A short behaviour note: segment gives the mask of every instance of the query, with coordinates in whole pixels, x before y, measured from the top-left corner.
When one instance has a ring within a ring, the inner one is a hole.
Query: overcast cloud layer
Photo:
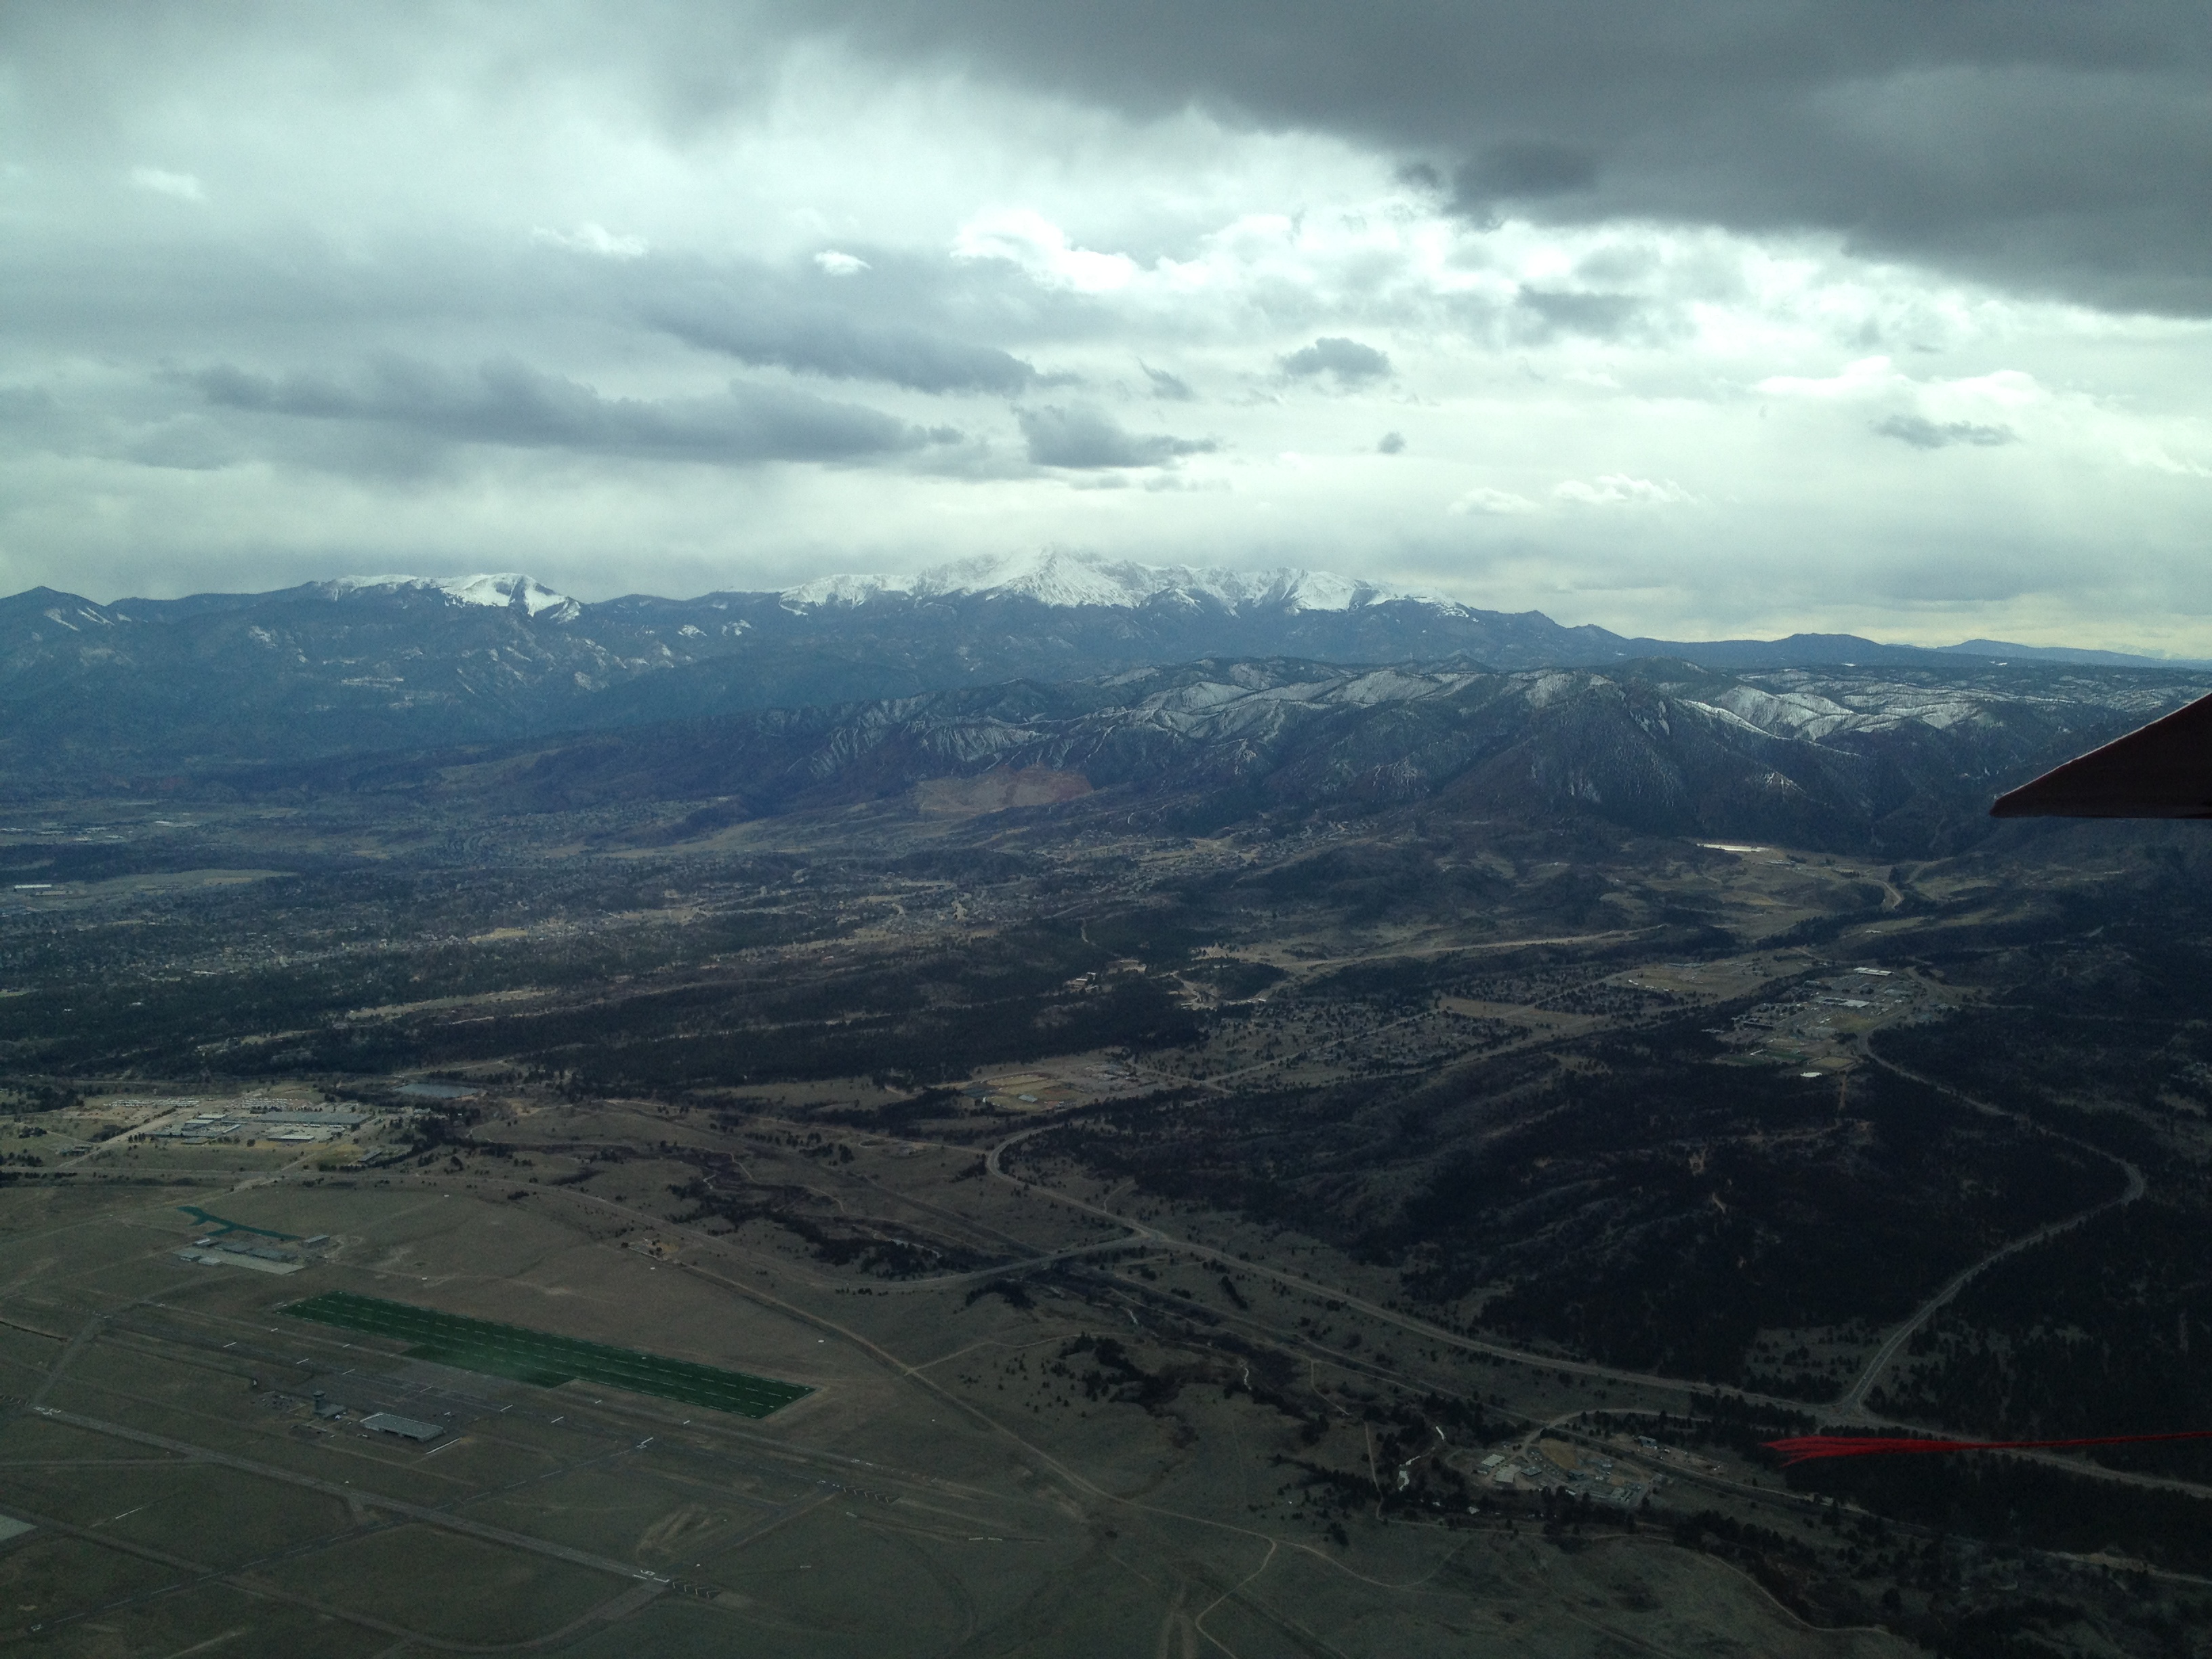
[[[523,568],[579,597],[755,586],[1060,544],[1160,562],[1303,563],[1635,632],[1688,636],[1822,628],[1938,642],[1973,635],[2212,654],[2212,18],[2201,3],[1474,4],[872,3],[745,6],[131,5],[0,8],[0,592],[44,583],[100,597],[276,586],[357,570]]]

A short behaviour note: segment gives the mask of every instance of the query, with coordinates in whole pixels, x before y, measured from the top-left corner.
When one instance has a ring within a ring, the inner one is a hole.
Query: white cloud
[[[1516,516],[1536,514],[1542,510],[1535,501],[1517,494],[1486,487],[1478,487],[1466,492],[1452,501],[1446,509],[1449,514],[1460,516]]]
[[[1824,398],[1857,398],[1887,391],[1908,382],[1894,369],[1891,357],[1878,355],[1853,362],[1834,374],[1820,378],[1794,375],[1772,375],[1756,383],[1756,391],[1777,395]]]
[[[1697,498],[1673,480],[1649,480],[1620,474],[1607,474],[1590,481],[1571,479],[1556,484],[1553,493],[1558,499],[1575,504],[1600,507],[1651,507],[1690,504]]]
[[[162,169],[147,166],[132,167],[128,176],[133,188],[179,200],[197,203],[205,200],[205,191],[202,180],[194,174]]]
[[[643,258],[651,250],[648,243],[642,236],[615,234],[595,222],[584,222],[568,233],[539,226],[532,232],[532,240],[539,244],[621,262]]]
[[[2031,374],[2007,369],[1977,376],[1932,382],[1927,390],[1929,401],[1939,411],[1966,413],[1984,409],[2014,411],[2051,402],[2051,395]]]
[[[1139,273],[1136,262],[1126,254],[1100,252],[1075,246],[1066,232],[1033,210],[1024,209],[987,213],[962,224],[952,240],[953,257],[963,260],[1002,259],[1012,262],[1042,284],[1089,293],[1107,293],[1128,287]]]
[[[849,276],[871,269],[869,262],[851,254],[834,250],[824,250],[813,255],[814,264],[825,273],[834,276]]]
[[[2212,479],[2212,462],[2185,460],[2176,457],[2162,447],[2153,446],[2129,453],[2125,458],[2127,464],[2174,476],[2201,479]],[[2208,453],[2212,453],[2212,445],[2207,445]]]

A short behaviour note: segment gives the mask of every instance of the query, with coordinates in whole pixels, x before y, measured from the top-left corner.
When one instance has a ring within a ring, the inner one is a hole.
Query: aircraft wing
[[[2142,818],[2212,818],[2212,696],[2208,696],[2055,769],[1996,799],[1990,811],[1995,817],[2056,817]]]

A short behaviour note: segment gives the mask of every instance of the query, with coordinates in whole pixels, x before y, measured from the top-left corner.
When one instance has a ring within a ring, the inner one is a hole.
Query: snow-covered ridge
[[[1683,704],[1724,723],[1761,734],[1820,744],[1839,733],[1887,732],[1914,721],[1936,730],[1987,719],[1994,700],[1990,695],[1876,683],[1857,690],[1843,692],[1844,702],[1805,690],[1771,694],[1747,684],[1732,685],[1709,703],[1684,697]]]
[[[1465,609],[1443,595],[1389,588],[1380,584],[1329,573],[1285,568],[1260,571],[1143,564],[1085,552],[1049,548],[1034,554],[977,556],[907,575],[842,574],[822,578],[782,591],[781,600],[791,610],[861,605],[884,596],[1024,598],[1055,607],[1099,606],[1132,608],[1159,602],[1214,602],[1229,608],[1343,612],[1390,600],[1412,599],[1457,616]]]
[[[518,572],[435,578],[402,574],[343,577],[316,585],[333,599],[358,592],[411,591],[442,593],[450,603],[485,607],[520,609],[532,617],[568,606],[569,615],[581,612],[579,603]]]

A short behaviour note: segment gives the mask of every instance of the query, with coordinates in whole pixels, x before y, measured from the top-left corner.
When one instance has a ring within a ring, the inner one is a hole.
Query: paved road
[[[1020,1131],[994,1146],[986,1157],[987,1173],[1033,1194],[1116,1223],[1130,1230],[1131,1240],[1206,1259],[1225,1267],[1264,1277],[1304,1293],[1324,1297],[1435,1344],[1536,1368],[1685,1395],[1718,1392],[1750,1402],[1796,1412],[1806,1410],[1806,1402],[1692,1380],[1661,1376],[1540,1353],[1467,1336],[1377,1304],[1327,1284],[1253,1261],[1231,1253],[1174,1236],[1061,1192],[1024,1181],[1004,1170],[1001,1155],[1016,1145],[1057,1126],[1045,1123]]]
[[[2090,1152],[2121,1168],[2128,1179],[2124,1192],[2071,1216],[2048,1224],[2002,1246],[1955,1274],[1893,1330],[1847,1388],[1827,1410],[1838,1422],[1868,1423],[1875,1420],[1866,1407],[1867,1397],[1913,1335],[1977,1277],[2010,1257],[2081,1225],[2106,1212],[2137,1201],[2148,1189],[2144,1176],[2135,1164],[2071,1137],[2041,1129],[2054,1138]],[[2040,1128],[2020,1114],[1992,1106],[1877,1056],[1863,1038],[1858,1045],[1860,1054],[1875,1065],[1953,1097],[1981,1111]]]
[[[1716,1393],[1792,1413],[1817,1412],[1834,1421],[1872,1422],[1863,1407],[1864,1395],[1915,1330],[1978,1273],[1996,1263],[2142,1195],[2147,1187],[2141,1171],[2131,1163],[2067,1136],[2057,1136],[2108,1159],[2126,1171],[2129,1184],[2121,1194],[2010,1243],[1957,1274],[1893,1332],[1842,1398],[1830,1407],[1728,1387],[1547,1356],[1462,1335],[1318,1283],[1179,1237],[1058,1191],[1022,1181],[1002,1168],[1002,1153],[1056,1125],[1038,1124],[1017,1133],[992,1148],[986,1159],[988,1173],[1037,1196],[1118,1222],[1133,1235],[1121,1244],[1140,1243],[1196,1255],[1241,1272],[1255,1273],[1307,1293],[1326,1296],[1431,1342],[1525,1365],[1680,1394]],[[2189,1481],[2104,1468],[2087,1459],[2046,1452],[2014,1454],[2075,1475],[2148,1489],[2174,1491],[2201,1497],[2212,1495],[2212,1489]],[[2000,1115],[2014,1116],[1972,1100],[1967,1103]],[[1893,1066],[1899,1074],[1929,1082]]]

